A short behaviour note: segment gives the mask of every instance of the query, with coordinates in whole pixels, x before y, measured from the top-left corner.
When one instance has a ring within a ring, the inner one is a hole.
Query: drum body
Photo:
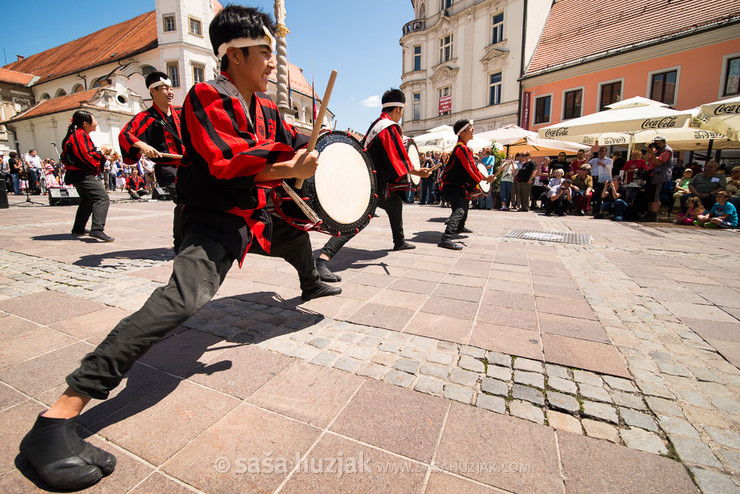
[[[356,139],[345,132],[333,132],[320,135],[315,148],[319,153],[319,165],[314,176],[304,181],[302,189],[295,190],[305,203],[319,218],[319,222],[312,222],[289,195],[281,188],[273,189],[272,198],[275,212],[293,226],[305,231],[317,231],[335,236],[356,234],[369,223],[378,201],[376,174],[370,158]],[[293,188],[295,179],[285,181]]]
[[[466,197],[467,199],[471,199],[479,197],[482,195],[486,195],[490,192],[491,184],[486,180],[482,180],[473,187],[469,188]],[[478,170],[483,176],[487,177],[489,176],[487,168],[482,163],[478,163],[477,166]]]
[[[421,157],[417,145],[413,139],[408,139],[405,144],[412,165],[414,170],[419,170],[421,167]],[[417,175],[409,174],[409,178],[413,186],[419,186],[421,178]]]

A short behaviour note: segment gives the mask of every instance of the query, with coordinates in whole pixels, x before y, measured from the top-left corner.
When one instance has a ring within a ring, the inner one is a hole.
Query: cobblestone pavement
[[[344,277],[342,296],[300,304],[293,268],[275,259],[249,258],[243,270],[233,268],[215,299],[159,345],[166,349],[144,358],[144,365],[198,383],[191,373],[173,372],[171,360],[195,338],[217,353],[233,346],[260,349],[316,369],[335,369],[367,381],[379,381],[448,403],[461,403],[483,413],[501,414],[569,433],[680,461],[703,492],[740,492],[740,263],[737,233],[680,229],[667,225],[624,225],[584,218],[548,218],[531,213],[471,211],[469,225],[474,230],[462,252],[441,252],[435,245],[446,210],[411,205],[405,212],[407,236],[419,249],[400,253],[386,251],[391,238],[384,218],[377,219],[333,260],[332,267]],[[4,213],[10,219],[0,227],[0,323],[12,338],[0,351],[9,358],[0,368],[0,382],[37,403],[47,403],[61,387],[35,385],[33,393],[17,373],[50,353],[76,346],[71,342],[61,342],[32,351],[13,339],[23,337],[9,323],[17,318],[43,324],[49,331],[73,336],[80,342],[96,344],[120,317],[138,308],[151,292],[167,280],[172,257],[167,229],[170,210],[167,204],[122,202],[113,206],[107,231],[119,239],[113,244],[96,244],[67,235],[73,208],[16,207]],[[514,227],[547,232],[587,233],[593,237],[591,246],[504,238]],[[114,312],[107,321],[72,319],[74,308],[56,309],[74,299]],[[155,473],[182,488],[210,491],[218,488],[191,482],[171,469],[158,467],[141,485],[155,482]],[[420,485],[409,488],[433,491],[437,471],[451,473],[432,458],[420,461],[427,473]],[[565,451],[559,451],[561,490],[576,489],[578,475],[568,469]],[[528,490],[526,485],[509,485],[454,471],[455,478],[514,491]],[[55,310],[67,310],[77,329],[64,321],[44,322],[45,302]],[[161,464],[111,435],[102,436],[147,463]],[[65,356],[65,372],[73,368],[80,351]],[[295,482],[295,471],[274,488],[285,490]],[[1,402],[4,415],[23,404]],[[0,485],[16,478],[3,467]],[[315,249],[325,237],[312,234]],[[246,399],[229,389],[225,395]],[[557,436],[561,448],[568,436]],[[436,443],[435,459],[444,444]],[[201,367],[212,360],[199,358]]]

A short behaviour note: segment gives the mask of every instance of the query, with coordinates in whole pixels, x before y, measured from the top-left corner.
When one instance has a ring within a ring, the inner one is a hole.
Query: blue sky
[[[323,92],[332,69],[338,70],[338,74],[329,106],[336,116],[339,129],[352,128],[364,133],[371,122],[379,113],[379,106],[366,106],[368,101],[376,99],[388,88],[400,86],[402,66],[399,41],[403,25],[414,17],[410,0],[375,0],[371,2],[361,2],[333,0],[312,1],[304,0],[286,0],[286,23],[291,32],[288,36],[288,54],[290,62],[301,67],[310,84],[312,68],[317,92]],[[72,40],[154,9],[154,0],[128,0],[112,3],[88,0],[76,0],[69,2],[36,0],[11,2],[3,8],[3,17],[1,65],[13,62],[17,54],[28,56]],[[257,7],[273,15],[273,0],[254,0],[250,2],[230,2]]]

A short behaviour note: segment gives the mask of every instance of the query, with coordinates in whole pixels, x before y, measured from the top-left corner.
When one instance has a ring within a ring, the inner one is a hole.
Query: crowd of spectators
[[[490,150],[486,149],[475,155],[476,160],[485,166],[489,174],[498,176],[490,192],[473,191],[472,207],[485,210],[520,211],[539,210],[546,216],[575,214],[581,216],[592,214],[595,219],[610,218],[615,221],[656,221],[661,208],[670,217],[677,213],[676,224],[729,228],[737,228],[737,210],[740,206],[740,165],[727,172],[719,169],[719,164],[712,159],[702,167],[695,162],[685,167],[675,157],[664,139],[657,139],[643,149],[634,148],[628,158],[619,151],[608,152],[605,146],[595,146],[590,152],[580,151],[572,158],[563,152],[551,157],[534,158],[528,153],[524,152],[496,162]],[[419,204],[444,204],[439,192],[440,168],[428,179],[423,179],[419,191]],[[422,158],[422,167],[432,167],[447,160],[447,153],[428,152]],[[407,202],[414,202],[414,191],[407,196]]]
[[[36,195],[45,194],[48,188],[65,187],[64,176],[65,171],[62,162],[51,159],[42,159],[33,148],[24,156],[19,156],[17,152],[0,153],[0,179],[6,182],[6,192],[21,195],[27,193]],[[132,199],[139,200],[145,195],[151,194],[156,184],[154,173],[154,163],[144,157],[138,162],[131,165],[125,164],[118,153],[113,153],[106,162],[102,173],[98,178],[103,182],[106,190],[110,193],[117,190],[122,192],[127,191]]]

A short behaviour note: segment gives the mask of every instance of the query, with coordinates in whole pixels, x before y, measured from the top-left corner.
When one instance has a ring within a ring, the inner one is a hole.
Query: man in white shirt
[[[37,154],[36,149],[31,149],[28,154],[24,157],[24,161],[26,162],[29,167],[29,188],[37,190],[40,176],[42,176],[43,172],[42,160]]]
[[[590,160],[589,164],[591,165],[592,169],[591,173],[594,179],[594,193],[591,200],[595,202],[593,211],[599,211],[601,203],[601,194],[605,183],[611,181],[613,163],[612,159],[607,157],[607,148],[602,146],[599,149],[597,157]]]

